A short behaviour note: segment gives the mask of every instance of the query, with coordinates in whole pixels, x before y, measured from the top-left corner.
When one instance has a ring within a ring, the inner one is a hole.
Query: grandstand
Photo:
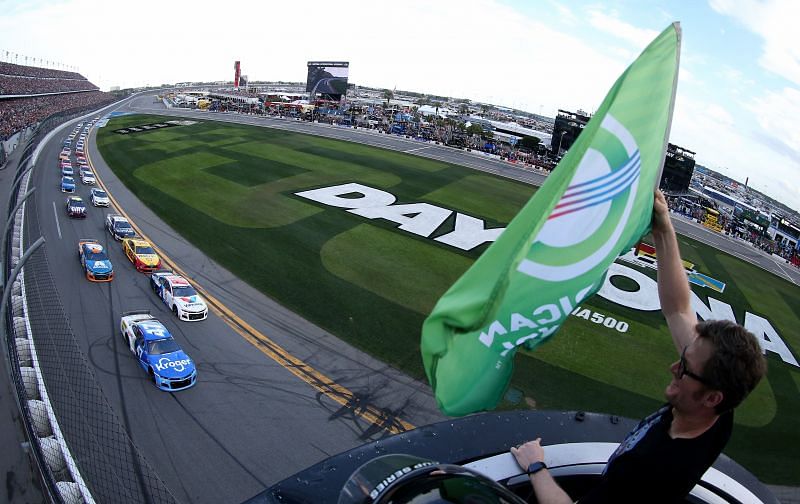
[[[5,142],[19,132],[37,124],[49,116],[59,113],[68,113],[103,105],[114,100],[112,95],[103,92],[85,77],[75,72],[19,65],[0,61],[0,142]],[[6,145],[6,150],[14,147]]]

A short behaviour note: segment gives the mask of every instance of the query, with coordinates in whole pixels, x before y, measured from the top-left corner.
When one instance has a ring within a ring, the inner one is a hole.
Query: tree
[[[467,134],[472,135],[478,135],[483,136],[484,134],[484,130],[483,128],[480,124],[474,123],[467,127],[466,130]]]
[[[532,151],[536,151],[540,142],[540,138],[533,136],[526,136],[521,137],[523,138],[519,142],[519,146]]]
[[[387,109],[388,108],[390,101],[394,96],[393,92],[391,90],[387,89],[385,89],[383,95],[386,100]]]
[[[459,105],[458,111],[460,114],[465,115],[469,113],[469,108],[467,104],[463,103]]]

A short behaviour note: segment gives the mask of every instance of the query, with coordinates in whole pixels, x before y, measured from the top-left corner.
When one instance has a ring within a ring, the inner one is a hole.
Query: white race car
[[[171,271],[160,270],[152,273],[150,284],[154,291],[179,319],[185,321],[197,321],[206,319],[208,315],[208,308],[206,304],[187,280]]]

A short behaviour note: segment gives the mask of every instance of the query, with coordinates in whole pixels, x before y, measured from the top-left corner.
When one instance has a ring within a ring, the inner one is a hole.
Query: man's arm
[[[681,260],[679,247],[674,229],[671,222],[666,201],[660,190],[655,191],[652,231],[656,247],[658,270],[658,292],[662,311],[669,327],[674,343],[679,353],[694,339],[697,316],[691,305],[691,294],[685,269]]]
[[[569,496],[564,490],[560,488],[547,469],[544,468],[529,476],[533,488],[536,495],[537,502],[541,504],[572,504],[573,500]],[[527,442],[518,447],[512,447],[510,450],[520,466],[523,470],[527,470],[528,466],[535,462],[544,462],[544,451],[540,444],[540,437],[535,440]]]

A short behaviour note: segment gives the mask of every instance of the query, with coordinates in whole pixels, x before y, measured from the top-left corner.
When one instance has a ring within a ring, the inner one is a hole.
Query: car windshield
[[[90,261],[103,261],[108,260],[108,257],[104,251],[97,252],[93,252],[89,250],[85,250],[85,258]]]
[[[115,223],[115,228],[119,230],[126,230],[131,229],[130,223],[123,221]]]
[[[106,193],[103,191],[94,191],[94,196],[97,198],[103,198],[107,197]]]
[[[147,254],[155,254],[155,252],[149,245],[147,246],[136,246],[135,249],[136,254],[144,255]]]
[[[71,207],[80,209],[85,207],[84,203],[81,201],[71,201],[70,204]]]
[[[197,294],[193,287],[189,286],[175,286],[172,294],[176,297],[188,297],[193,296]]]
[[[167,338],[165,339],[155,340],[147,343],[148,347],[148,354],[153,355],[157,355],[175,352],[180,350],[180,348],[176,342],[171,338]]]
[[[63,180],[64,183],[71,184],[73,183],[73,179],[70,177],[64,177]]]

